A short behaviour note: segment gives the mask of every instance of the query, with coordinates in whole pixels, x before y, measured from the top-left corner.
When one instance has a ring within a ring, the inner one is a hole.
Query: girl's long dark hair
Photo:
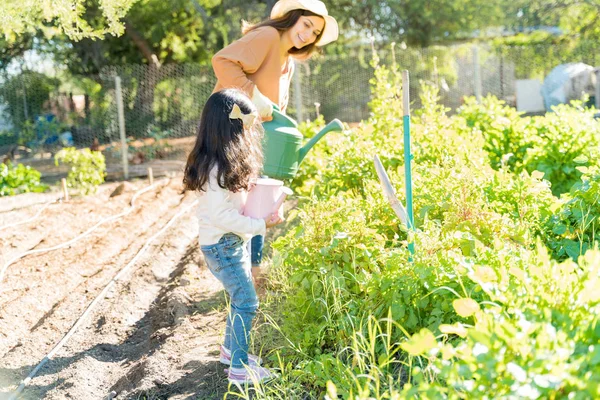
[[[253,25],[244,22],[242,28],[242,32],[244,35],[249,32],[258,28],[268,26],[273,27],[281,33],[286,31],[295,25],[301,16],[312,16],[323,17],[319,15],[306,10],[295,9],[278,18],[272,19],[268,19],[257,24]],[[325,29],[323,26],[323,29],[316,38],[314,42],[299,49],[294,46],[287,52],[293,56],[304,59],[308,58],[319,49],[316,44],[320,39]]]
[[[258,176],[262,167],[262,140],[263,132],[258,117],[252,126],[244,128],[242,119],[229,119],[234,103],[238,105],[243,114],[256,113],[256,107],[245,94],[235,89],[225,89],[211,95],[204,106],[196,140],[194,147],[188,157],[183,180],[184,190],[196,191],[205,191],[212,168],[217,167],[217,181],[219,186],[232,192],[237,192],[243,190],[249,190],[250,179]]]

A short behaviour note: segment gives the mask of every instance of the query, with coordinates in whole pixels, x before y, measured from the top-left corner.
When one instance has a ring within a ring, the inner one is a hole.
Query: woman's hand
[[[252,101],[257,108],[258,113],[262,120],[271,120],[273,111],[273,104],[270,99],[265,96],[260,92],[255,85],[253,93]]]
[[[267,229],[275,226],[283,222],[285,220],[279,216],[277,212],[276,212],[264,218],[265,224]]]

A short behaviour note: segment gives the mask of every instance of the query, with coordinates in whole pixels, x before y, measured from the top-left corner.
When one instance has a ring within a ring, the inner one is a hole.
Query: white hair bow
[[[257,116],[256,114],[252,113],[247,114],[243,114],[240,108],[237,104],[234,104],[234,105],[230,114],[229,113],[229,118],[232,119],[241,119],[244,127],[245,128],[247,129],[253,126],[254,123]]]

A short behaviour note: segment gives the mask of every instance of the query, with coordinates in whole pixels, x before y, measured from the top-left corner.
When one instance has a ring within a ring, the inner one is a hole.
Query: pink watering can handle
[[[293,192],[290,188],[286,187],[282,187],[282,193],[274,205],[272,212],[276,213],[284,202],[287,196],[293,194]]]

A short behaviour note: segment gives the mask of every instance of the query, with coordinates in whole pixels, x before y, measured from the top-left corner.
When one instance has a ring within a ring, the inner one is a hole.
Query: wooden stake
[[[406,210],[402,204],[399,200],[396,195],[393,187],[390,181],[386,171],[377,155],[374,155],[374,162],[376,171],[379,178],[384,195],[386,197],[392,208],[400,220],[402,224],[408,226],[408,219]]]
[[[151,167],[148,167],[148,174],[149,184],[152,185],[153,183],[153,172]]]
[[[64,201],[69,201],[69,195],[67,187],[67,183],[65,178],[62,178],[61,181],[62,188]]]

